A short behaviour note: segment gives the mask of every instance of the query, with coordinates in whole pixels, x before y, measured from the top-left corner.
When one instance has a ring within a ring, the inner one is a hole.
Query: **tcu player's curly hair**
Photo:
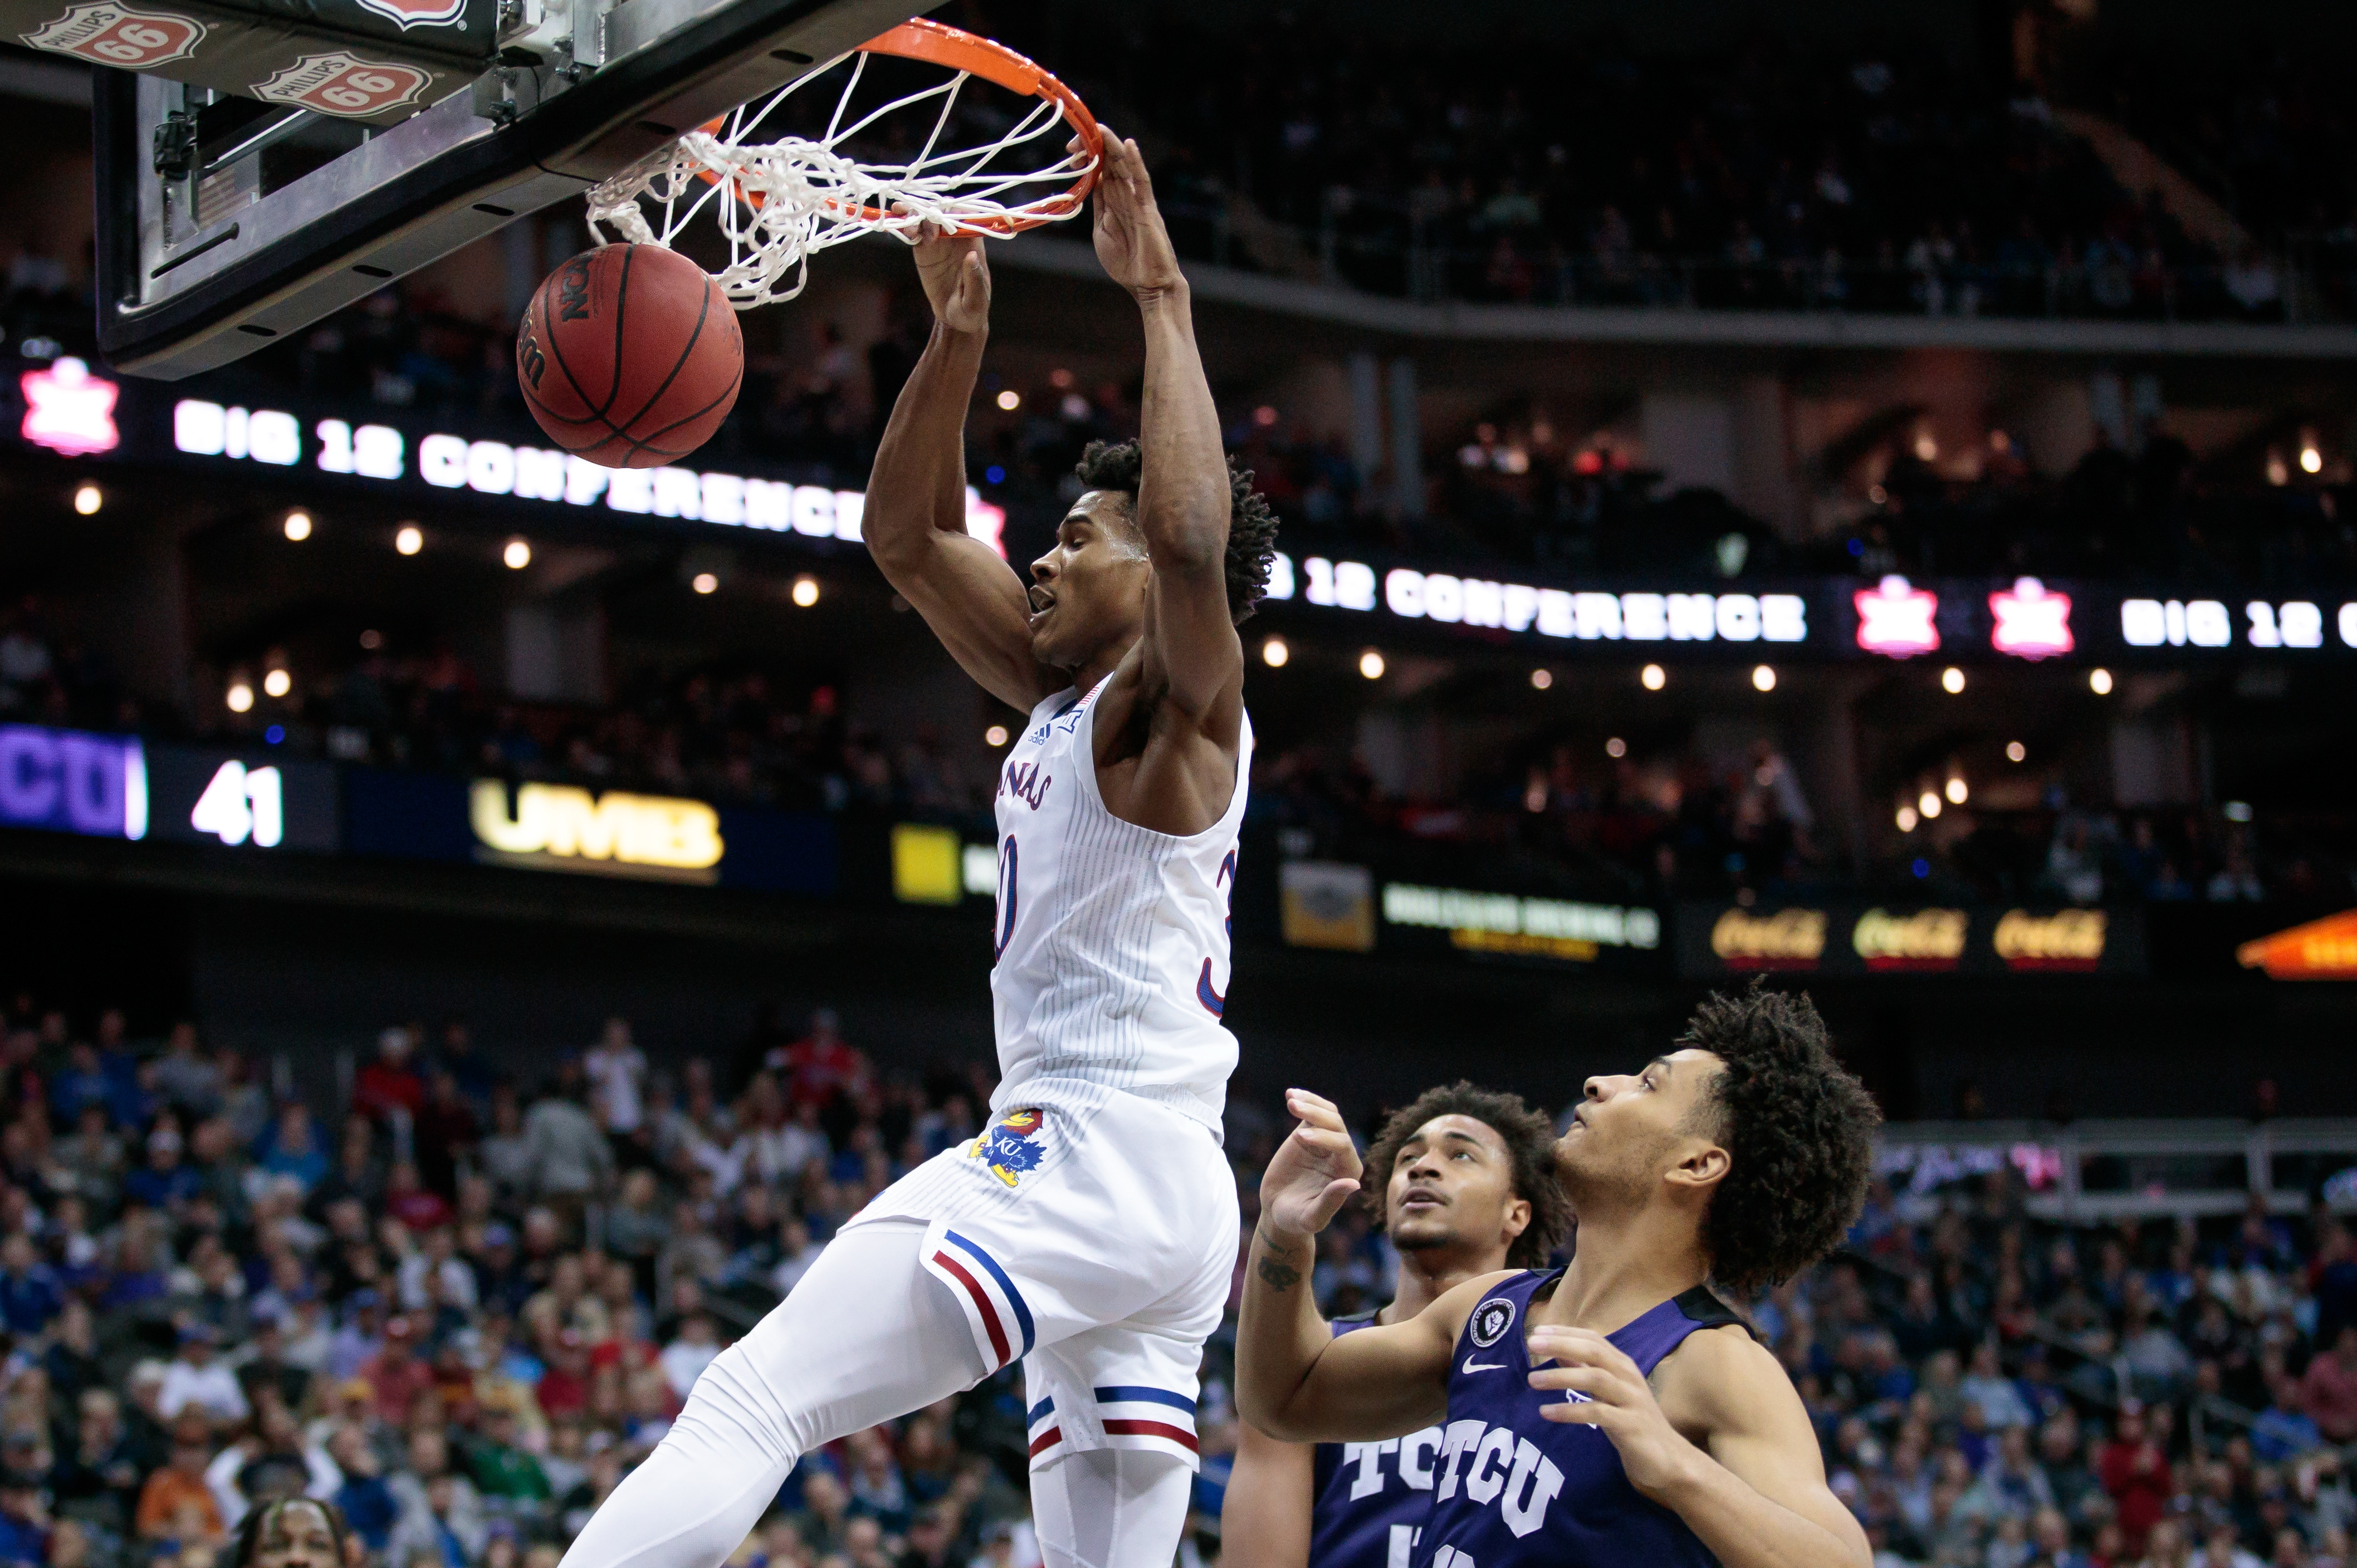
[[[1708,1203],[1702,1237],[1716,1282],[1744,1294],[1792,1276],[1835,1249],[1862,1209],[1872,1166],[1872,1139],[1881,1113],[1861,1082],[1835,1059],[1824,1024],[1808,996],[1771,992],[1757,982],[1741,996],[1710,995],[1701,1002],[1679,1044],[1712,1052],[1725,1065],[1695,1112],[1730,1155],[1730,1168]]]

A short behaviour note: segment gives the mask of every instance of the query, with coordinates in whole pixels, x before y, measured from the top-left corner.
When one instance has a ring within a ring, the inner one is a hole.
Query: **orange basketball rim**
[[[1084,149],[1087,166],[1068,188],[996,213],[965,220],[963,227],[1005,236],[1069,217],[1082,207],[1096,182],[1103,162],[1103,134],[1091,112],[1076,93],[1035,61],[996,42],[953,27],[920,17],[907,21],[860,45],[856,52],[922,61],[972,76],[1023,96],[1039,98],[1054,104]],[[888,220],[893,214],[875,207],[828,201],[824,204],[844,222],[874,223]],[[733,195],[758,209],[764,199],[759,190],[746,190],[732,180]],[[720,116],[700,127],[708,134],[725,135],[728,116]],[[700,177],[716,185],[722,177],[707,170]]]

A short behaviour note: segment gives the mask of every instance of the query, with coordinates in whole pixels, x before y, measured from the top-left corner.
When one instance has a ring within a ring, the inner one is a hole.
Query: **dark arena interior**
[[[2357,1477],[2357,123],[2345,85],[2357,11],[2290,0],[1843,0],[1773,10],[1719,0],[1299,4],[957,0],[933,16],[1041,60],[1144,151],[1180,260],[1225,442],[1280,520],[1266,598],[1241,629],[1256,746],[1232,887],[1225,1155],[1248,1236],[1293,1085],[1330,1096],[1364,1147],[1390,1110],[1458,1077],[1523,1095],[1566,1127],[1585,1079],[1667,1052],[1706,993],[1806,991],[1883,1114],[1866,1210],[1831,1257],[1735,1305],[1787,1371],[1878,1568],[2352,1568]],[[358,1568],[547,1568],[664,1434],[716,1351],[746,1335],[879,1189],[990,1122],[996,792],[1028,720],[963,675],[859,542],[877,444],[932,323],[902,244],[874,235],[820,255],[801,298],[745,313],[743,389],[716,436],[670,468],[608,471],[548,450],[517,389],[514,326],[544,274],[587,244],[577,196],[517,217],[236,358],[167,381],[109,360],[105,199],[126,199],[108,97],[152,89],[12,23],[0,53],[0,1568],[232,1568],[246,1510],[298,1493],[339,1505]],[[967,528],[1020,569],[1052,544],[1086,444],[1140,434],[1144,349],[1081,221],[991,242],[994,328],[964,431]],[[745,1568],[1033,1568],[1023,1378],[1012,1364],[963,1394],[806,1453],[731,1563]],[[213,217],[395,131],[295,113],[190,188]],[[1187,1568],[1216,1563],[1237,1429],[1234,1305],[1203,1352]],[[1318,1240],[1313,1287],[1329,1316],[1388,1301],[1401,1256],[1356,1203]]]

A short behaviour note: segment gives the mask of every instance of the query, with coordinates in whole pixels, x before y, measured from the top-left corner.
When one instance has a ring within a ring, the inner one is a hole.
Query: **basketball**
[[[692,261],[659,245],[619,243],[583,252],[560,265],[537,289],[521,324],[517,340],[518,374],[524,396],[542,430],[565,451],[608,467],[656,467],[687,456],[710,437],[731,410],[742,381],[745,351],[735,312],[718,286]]]

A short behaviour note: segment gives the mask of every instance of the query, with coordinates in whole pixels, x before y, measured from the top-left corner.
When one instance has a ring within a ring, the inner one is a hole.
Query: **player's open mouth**
[[[1405,1211],[1434,1209],[1446,1206],[1448,1200],[1439,1194],[1427,1190],[1410,1190],[1401,1200],[1401,1208]]]
[[[1055,600],[1052,593],[1035,584],[1028,592],[1032,612],[1028,619],[1029,628],[1037,630],[1055,607]]]

